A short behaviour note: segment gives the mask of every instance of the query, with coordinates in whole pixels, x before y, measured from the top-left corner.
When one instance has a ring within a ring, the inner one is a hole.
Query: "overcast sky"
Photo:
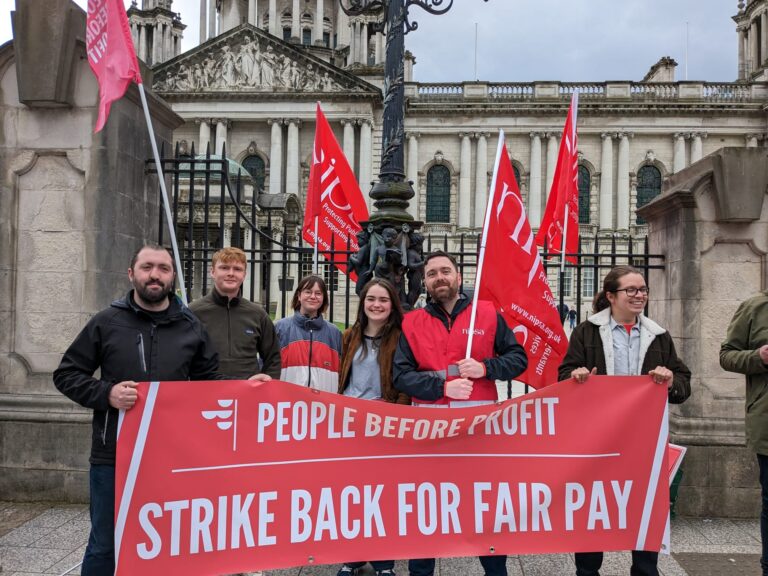
[[[455,0],[453,8],[443,16],[433,16],[418,8],[411,8],[411,18],[419,23],[419,29],[406,37],[406,46],[418,59],[414,73],[416,81],[431,82],[471,80],[475,77],[475,28],[477,23],[477,78],[482,80],[519,82],[539,80],[588,81],[621,80],[641,80],[650,67],[662,56],[672,56],[678,63],[677,80],[685,80],[686,22],[688,31],[688,80],[733,81],[737,75],[737,49],[735,24],[731,18],[737,11],[737,0],[489,0]],[[187,25],[183,45],[185,51],[198,43],[199,0],[174,0],[173,8]],[[10,15],[16,0],[0,0],[0,44],[11,38]],[[84,7],[88,0],[77,0]]]

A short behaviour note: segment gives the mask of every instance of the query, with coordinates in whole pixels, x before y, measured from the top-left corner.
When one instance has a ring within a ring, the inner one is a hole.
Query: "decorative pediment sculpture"
[[[158,66],[155,70],[153,84],[154,90],[160,93],[225,93],[251,92],[361,93],[379,94],[378,89],[362,80],[307,53],[302,49],[280,40],[248,24],[245,24],[181,56]]]

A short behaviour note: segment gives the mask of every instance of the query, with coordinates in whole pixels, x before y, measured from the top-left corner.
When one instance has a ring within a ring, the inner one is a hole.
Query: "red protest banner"
[[[665,540],[668,514],[666,390],[647,377],[594,377],[587,383],[562,382],[502,404],[470,408],[433,410],[346,398],[277,381],[263,383],[235,381],[142,383],[136,406],[122,416],[117,457],[116,532],[117,575],[218,574],[319,563],[336,563],[374,558],[403,558],[633,549],[659,550]]]

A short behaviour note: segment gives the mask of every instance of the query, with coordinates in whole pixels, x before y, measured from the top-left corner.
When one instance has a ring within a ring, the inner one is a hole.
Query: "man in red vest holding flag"
[[[424,272],[427,292],[431,299],[426,307],[408,313],[403,320],[402,333],[394,359],[393,376],[395,388],[410,395],[414,405],[434,407],[463,407],[494,403],[499,398],[494,380],[509,380],[523,373],[527,367],[527,358],[524,350],[505,321],[490,302],[480,300],[477,304],[473,341],[469,358],[466,353],[471,313],[471,300],[459,291],[461,279],[456,260],[446,252],[436,251],[426,256]],[[487,576],[506,576],[506,555],[480,556],[481,563]],[[433,576],[435,559],[413,559],[409,561],[410,576]]]

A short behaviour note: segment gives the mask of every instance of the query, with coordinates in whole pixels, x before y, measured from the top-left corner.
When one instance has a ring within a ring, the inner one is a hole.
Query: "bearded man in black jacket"
[[[93,410],[90,480],[90,501],[91,531],[81,570],[82,576],[112,576],[114,572],[114,513],[116,438],[119,410],[131,410],[137,399],[137,381],[209,380],[222,378],[218,371],[218,357],[201,322],[173,295],[174,275],[172,258],[166,249],[157,245],[144,245],[132,258],[128,276],[133,288],[123,299],[116,301],[91,319],[69,347],[53,377],[56,387],[65,395],[82,406]],[[92,376],[100,368],[100,379]]]

